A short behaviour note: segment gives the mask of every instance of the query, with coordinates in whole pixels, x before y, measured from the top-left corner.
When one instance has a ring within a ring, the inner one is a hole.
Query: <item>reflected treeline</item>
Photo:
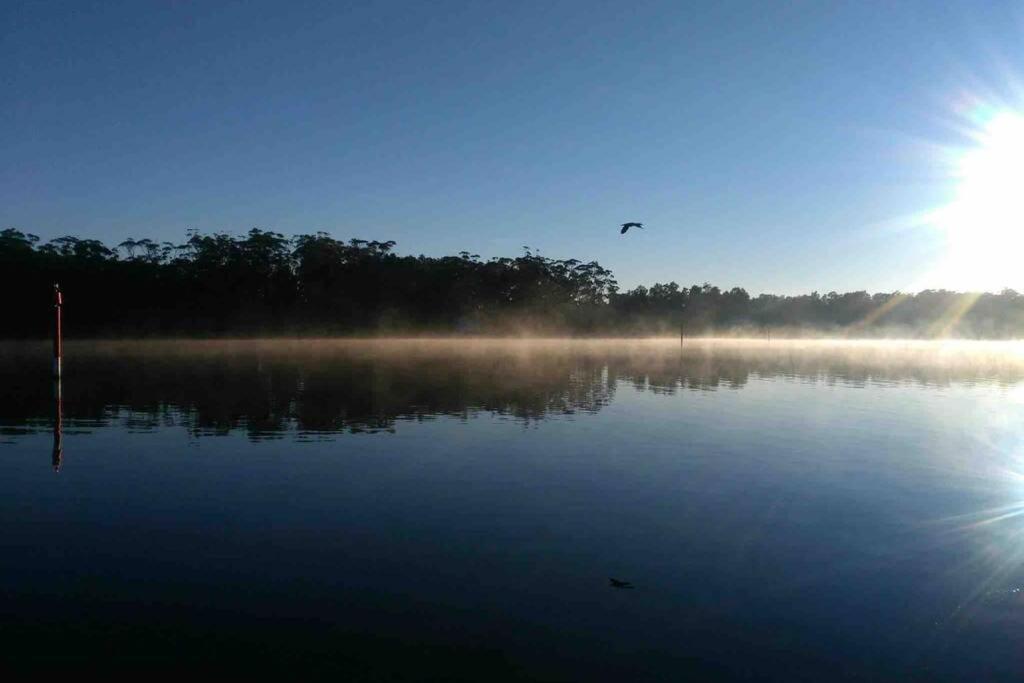
[[[0,368],[6,384],[0,398],[0,440],[51,429],[62,435],[113,423],[138,431],[178,425],[197,435],[243,432],[255,440],[288,434],[311,439],[326,434],[394,430],[401,421],[493,414],[527,422],[552,416],[596,412],[629,387],[666,394],[690,390],[740,389],[754,378],[790,378],[797,381],[838,382],[853,385],[906,382],[933,385],[1019,382],[1024,376],[1024,354],[1005,344],[870,343],[701,341],[685,343],[659,341],[455,341],[431,340],[116,342],[68,344],[62,393],[56,395],[49,377],[49,350],[44,344],[0,344]]]

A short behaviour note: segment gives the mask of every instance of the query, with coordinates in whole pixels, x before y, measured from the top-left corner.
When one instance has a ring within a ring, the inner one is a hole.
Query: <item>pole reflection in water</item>
[[[61,381],[58,377],[54,382],[53,388],[54,392],[53,442],[52,459],[52,466],[55,472],[59,472],[62,466],[63,452],[63,439],[62,422],[63,414]]]

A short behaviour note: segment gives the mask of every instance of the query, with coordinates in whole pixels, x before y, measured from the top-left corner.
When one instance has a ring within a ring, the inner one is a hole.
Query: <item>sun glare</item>
[[[1024,269],[1020,263],[1024,244],[1024,116],[1016,113],[1004,112],[991,117],[975,134],[975,145],[960,154],[955,171],[957,185],[953,201],[934,215],[934,224],[946,234],[948,252],[942,275],[946,286],[953,288],[994,291],[1007,287],[1019,288],[1024,282]]]

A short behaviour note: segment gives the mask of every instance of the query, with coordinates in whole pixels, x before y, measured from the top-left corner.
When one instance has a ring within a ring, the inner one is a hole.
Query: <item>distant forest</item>
[[[484,259],[468,252],[439,257],[397,255],[392,241],[338,240],[323,232],[288,238],[276,232],[253,229],[242,237],[189,231],[184,244],[129,239],[115,246],[69,236],[41,244],[36,236],[13,229],[0,230],[0,281],[4,293],[3,338],[43,338],[50,333],[53,283],[61,283],[66,334],[73,337],[320,335],[409,334],[559,334],[582,335],[708,334],[945,337],[1006,339],[1024,337],[1024,296],[1009,289],[997,294],[926,290],[915,294],[852,292],[784,296],[763,294],[753,297],[741,288],[723,289],[706,283],[683,287],[673,282],[620,291],[612,272],[593,261],[551,259],[527,249],[522,256]]]

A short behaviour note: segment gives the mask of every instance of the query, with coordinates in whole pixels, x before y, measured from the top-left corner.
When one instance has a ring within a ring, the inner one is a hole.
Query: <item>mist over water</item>
[[[300,435],[395,428],[402,421],[448,416],[499,415],[525,420],[600,411],[625,387],[664,394],[692,390],[740,389],[753,381],[779,379],[864,386],[906,383],[947,386],[981,383],[1012,385],[1024,378],[1024,345],[1013,342],[962,342],[720,339],[572,340],[550,339],[426,339],[73,342],[68,345],[62,389],[64,419],[90,426],[118,423],[137,429],[178,424],[197,434],[244,431],[254,439],[286,433]],[[46,380],[50,360],[45,344],[0,344],[0,359],[8,385],[0,406],[6,433],[48,428],[54,387]]]
[[[1023,347],[1013,343],[963,343],[766,340],[390,340],[69,342],[58,402],[45,344],[0,344],[1,547],[0,649],[11,662],[77,668],[123,650],[165,668],[201,661],[215,668],[322,672],[359,677],[568,680],[1014,680],[1020,671],[1015,634],[1024,602],[1024,516]],[[631,581],[633,591],[609,587],[609,577]]]

